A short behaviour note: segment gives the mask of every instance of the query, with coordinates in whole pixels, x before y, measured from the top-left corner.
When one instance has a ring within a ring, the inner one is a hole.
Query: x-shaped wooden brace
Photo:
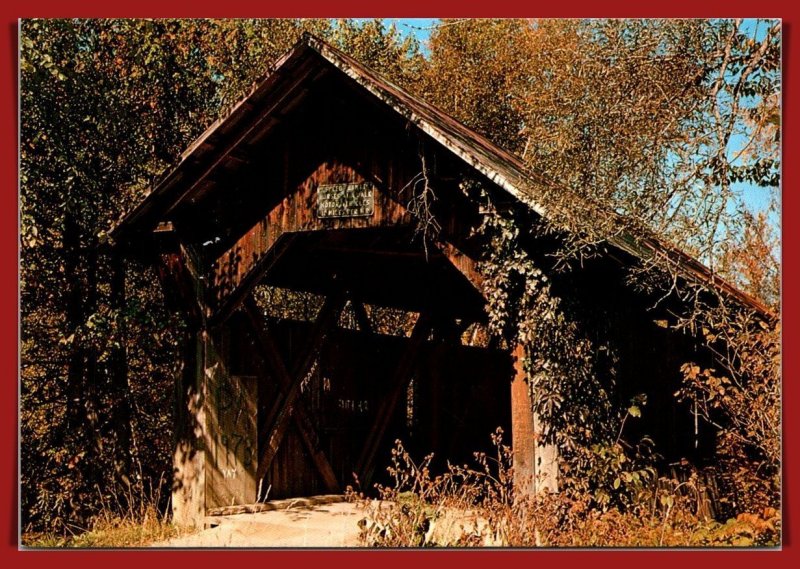
[[[421,345],[428,337],[431,330],[432,322],[430,316],[423,312],[417,319],[405,350],[390,381],[390,390],[386,397],[382,400],[373,424],[358,460],[356,470],[363,487],[368,487],[372,477],[375,455],[391,420],[401,396],[408,387]]]
[[[281,392],[286,393],[293,382],[280,353],[260,311],[252,297],[248,297],[243,304],[243,309],[263,350],[262,357],[277,379]],[[309,411],[302,400],[295,401],[294,421],[302,440],[322,479],[328,492],[338,493],[340,489],[338,481],[328,459],[320,446],[319,438],[315,430]],[[272,426],[265,420],[264,425],[267,427]]]
[[[258,335],[280,384],[281,392],[263,425],[264,431],[258,434],[266,440],[265,448],[259,460],[256,476],[261,480],[270,467],[285,436],[290,420],[294,417],[302,438],[329,491],[334,492],[338,491],[339,486],[329,462],[319,447],[319,439],[314,430],[308,411],[298,398],[302,383],[316,359],[321,344],[330,328],[335,325],[345,301],[343,297],[335,295],[327,298],[314,325],[307,344],[300,356],[294,361],[290,372],[280,355],[270,335],[265,329],[264,323],[259,311],[251,297],[246,302],[245,311],[257,331]]]

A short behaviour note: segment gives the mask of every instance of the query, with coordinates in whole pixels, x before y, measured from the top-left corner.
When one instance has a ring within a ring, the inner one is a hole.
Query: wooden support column
[[[513,353],[515,375],[511,385],[511,411],[514,481],[516,490],[519,495],[529,495],[544,491],[557,492],[558,457],[557,448],[554,444],[543,444],[543,425],[538,415],[533,410],[524,368],[525,348],[521,345],[517,345]]]
[[[160,231],[158,235],[162,241],[162,250],[159,256],[158,273],[168,306],[172,309],[180,312],[186,317],[188,329],[184,340],[182,370],[176,375],[174,396],[175,416],[172,493],[171,498],[173,523],[179,526],[202,527],[204,522],[206,501],[206,450],[208,431],[206,420],[207,395],[206,384],[206,355],[211,341],[208,335],[206,320],[208,309],[204,288],[198,278],[198,273],[191,252],[180,243],[171,231]]]
[[[203,442],[206,430],[205,422],[203,384],[202,380],[204,355],[204,332],[189,332],[184,348],[183,368],[176,382],[175,399],[175,439],[173,459],[172,512],[173,523],[182,527],[203,527],[205,513],[205,453],[203,449]]]

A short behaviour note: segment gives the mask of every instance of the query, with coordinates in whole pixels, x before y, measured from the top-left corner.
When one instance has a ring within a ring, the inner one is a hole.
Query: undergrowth
[[[359,523],[361,544],[378,547],[680,547],[767,547],[780,545],[781,515],[775,508],[766,507],[759,511],[744,512],[722,522],[704,516],[698,500],[703,493],[696,475],[684,481],[654,476],[647,483],[634,488],[613,481],[603,490],[615,498],[603,504],[584,489],[568,486],[555,493],[544,493],[533,496],[515,494],[511,449],[502,443],[502,430],[492,436],[496,451],[492,456],[476,452],[473,465],[448,465],[446,473],[434,476],[430,468],[433,454],[416,463],[399,440],[392,452],[392,463],[388,470],[394,482],[389,486],[376,485],[380,499],[371,499],[349,487],[346,495],[363,509],[364,517]]]
[[[162,542],[186,533],[189,529],[179,528],[171,523],[167,513],[159,508],[163,479],[156,484],[151,484],[147,490],[144,484],[138,484],[123,492],[118,493],[112,490],[106,494],[100,493],[98,509],[90,519],[87,527],[67,526],[63,533],[47,532],[28,532],[22,534],[22,545],[31,548],[116,548],[143,547]]]

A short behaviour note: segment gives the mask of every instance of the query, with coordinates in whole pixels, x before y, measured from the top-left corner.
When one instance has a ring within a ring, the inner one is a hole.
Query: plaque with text
[[[369,182],[364,183],[345,183],[320,185],[317,189],[317,214],[319,218],[371,217],[374,213],[374,186]]]

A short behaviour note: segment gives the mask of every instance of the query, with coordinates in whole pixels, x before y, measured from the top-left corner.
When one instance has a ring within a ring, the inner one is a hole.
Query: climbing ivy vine
[[[548,275],[549,270],[546,255],[525,249],[527,237],[543,228],[513,208],[503,208],[492,202],[490,194],[476,181],[462,182],[461,190],[481,204],[482,222],[475,232],[483,241],[483,257],[478,268],[483,276],[490,332],[507,347],[522,344],[525,350],[524,367],[533,411],[538,414],[544,427],[543,442],[557,445],[562,459],[560,484],[568,489],[595,491],[600,505],[630,501],[630,495],[656,474],[650,463],[655,456],[647,444],[628,445],[621,438],[625,420],[640,413],[646,399],[638,395],[635,402],[623,402],[615,391],[619,357],[609,327],[608,314],[589,312],[569,295],[557,293],[556,284]]]

